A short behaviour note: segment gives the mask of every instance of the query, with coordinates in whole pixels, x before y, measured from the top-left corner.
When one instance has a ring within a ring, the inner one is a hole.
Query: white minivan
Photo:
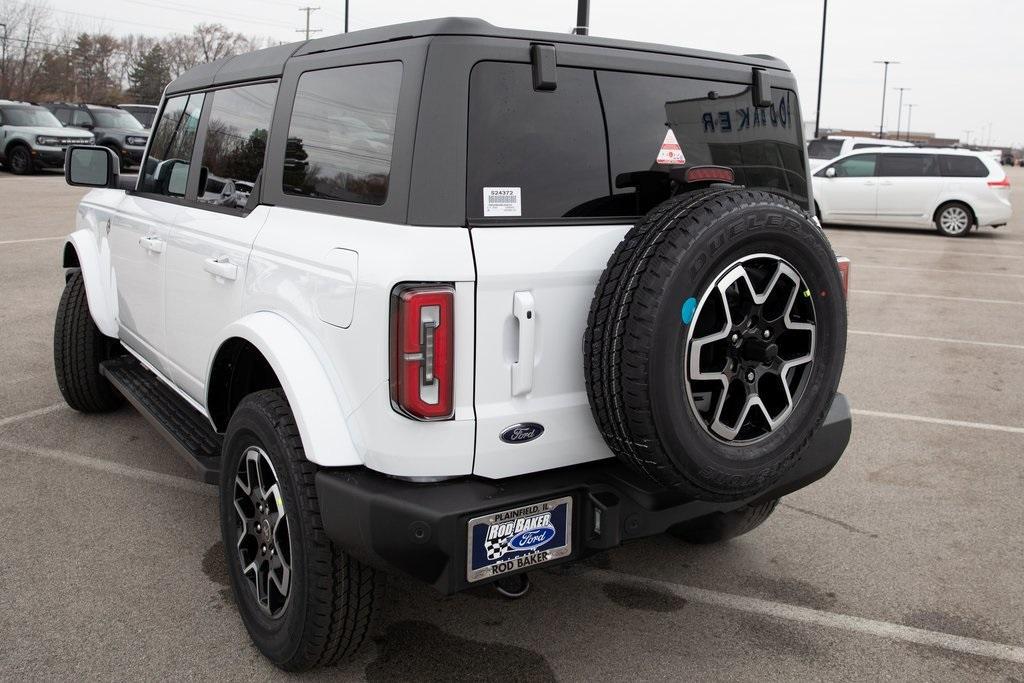
[[[927,227],[933,225],[946,236],[964,236],[973,227],[1006,225],[1012,214],[1009,179],[998,163],[985,154],[963,150],[875,148],[846,155],[837,159],[815,172],[812,179],[816,213],[823,223],[856,224],[901,227]]]
[[[812,172],[818,169],[835,159],[855,151],[867,148],[888,147],[913,147],[914,143],[899,140],[852,136],[830,136],[812,140],[807,144],[809,161]]]

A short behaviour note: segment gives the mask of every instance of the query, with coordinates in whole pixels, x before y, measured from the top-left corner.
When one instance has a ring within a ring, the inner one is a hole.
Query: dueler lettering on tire
[[[605,441],[618,458],[662,484],[677,487],[698,499],[723,500],[746,498],[765,489],[796,463],[804,446],[825,417],[837,389],[845,354],[846,307],[834,254],[821,229],[794,204],[772,193],[726,188],[693,191],[664,202],[638,223],[619,244],[600,280],[590,310],[584,344],[586,384],[592,410]]]

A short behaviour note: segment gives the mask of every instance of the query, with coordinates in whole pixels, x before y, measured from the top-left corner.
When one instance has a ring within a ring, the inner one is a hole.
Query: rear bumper
[[[663,533],[672,526],[704,516],[787,495],[823,477],[835,466],[847,445],[851,431],[851,415],[847,399],[839,393],[820,430],[808,444],[800,461],[771,489],[753,498],[729,503],[716,503],[690,500],[673,491],[659,488],[616,461],[608,460],[502,480],[487,480],[475,477],[431,484],[418,484],[397,480],[363,468],[321,471],[315,476],[324,527],[331,539],[357,558],[377,568],[409,574],[448,594],[470,587],[466,577],[468,520],[481,515],[562,496],[572,496],[572,553],[543,566],[563,564],[629,541]]]

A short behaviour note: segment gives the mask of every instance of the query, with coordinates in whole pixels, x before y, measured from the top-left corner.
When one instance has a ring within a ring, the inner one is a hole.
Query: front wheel
[[[952,202],[942,206],[936,214],[935,224],[941,234],[951,237],[962,237],[968,234],[974,222],[970,209],[964,204],[957,202]]]
[[[11,149],[8,156],[8,166],[11,172],[17,175],[26,175],[33,172],[34,166],[29,149],[25,146],[19,144]]]
[[[356,651],[368,635],[372,616],[381,599],[383,576],[334,546],[323,531],[314,479],[317,468],[306,459],[294,417],[281,389],[259,391],[244,398],[230,420],[223,449],[220,488],[221,531],[233,593],[243,622],[257,648],[278,667],[290,671],[299,671],[338,662]]]

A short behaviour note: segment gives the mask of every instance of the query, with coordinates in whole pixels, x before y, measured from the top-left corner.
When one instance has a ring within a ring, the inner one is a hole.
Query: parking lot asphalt
[[[764,527],[724,545],[697,548],[662,536],[635,543],[567,568],[535,572],[533,591],[523,600],[508,603],[486,588],[444,599],[409,579],[393,578],[377,639],[354,661],[307,677],[352,680],[563,680],[706,679],[755,680],[1024,680],[1024,169],[1009,169],[1018,214],[1008,227],[950,240],[933,231],[832,227],[827,231],[837,251],[853,258],[849,348],[842,385],[856,411],[852,443],[834,472],[819,482],[786,498]],[[66,186],[58,173],[22,178],[0,172],[0,518],[0,679],[282,678],[250,644],[232,603],[219,541],[215,489],[192,480],[190,468],[129,407],[107,416],[82,416],[63,406],[52,374],[52,321],[63,283],[58,252],[82,192]]]

